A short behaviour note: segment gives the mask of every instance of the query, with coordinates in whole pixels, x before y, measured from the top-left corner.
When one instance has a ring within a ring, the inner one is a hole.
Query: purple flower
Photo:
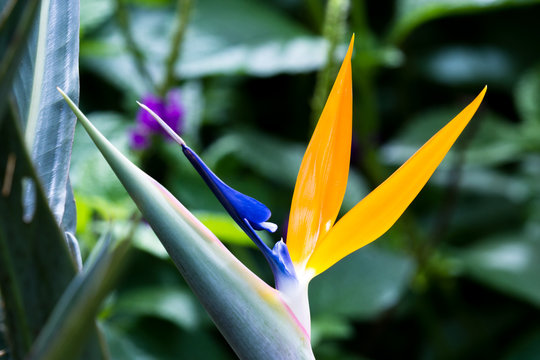
[[[168,92],[164,99],[152,94],[149,94],[143,97],[142,102],[157,114],[177,133],[181,133],[183,122],[184,110],[180,100],[180,92],[176,88]],[[133,149],[138,150],[146,149],[151,143],[151,138],[155,135],[160,135],[168,141],[170,141],[170,137],[149,113],[140,108],[136,118],[136,127],[130,131],[130,144]]]

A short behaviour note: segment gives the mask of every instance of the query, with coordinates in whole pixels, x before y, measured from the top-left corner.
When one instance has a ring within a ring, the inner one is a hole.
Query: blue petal
[[[213,173],[194,151],[184,144],[182,144],[182,149],[185,155],[230,215],[246,234],[251,238],[261,251],[269,263],[274,275],[276,283],[276,287],[279,288],[280,279],[296,279],[294,269],[286,246],[283,241],[278,242],[272,251],[261,239],[254,230],[266,230],[273,233],[278,227],[274,224],[266,221],[271,217],[271,211],[262,203],[248,196],[241,193],[227,185]]]
[[[277,228],[275,224],[267,222],[271,215],[271,211],[262,203],[252,198],[237,191],[226,184],[213,173],[199,157],[195,152],[186,145],[182,145],[182,149],[185,155],[214,193],[218,199],[229,213],[239,225],[244,222],[244,219],[248,221],[251,226],[256,230],[266,230],[273,233]]]
[[[279,290],[282,286],[282,282],[289,281],[296,281],[296,274],[294,268],[286,243],[282,239],[276,243],[272,251],[273,254],[277,259],[276,263],[279,265],[276,270],[272,269],[275,277],[276,287]]]

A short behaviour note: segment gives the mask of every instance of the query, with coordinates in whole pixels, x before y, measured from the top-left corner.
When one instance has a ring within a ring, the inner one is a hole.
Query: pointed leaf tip
[[[422,189],[473,116],[481,103],[487,90],[487,85],[475,99],[452,120],[429,140],[410,158],[384,182],[369,194],[344,216],[338,222],[325,238],[319,240],[315,249],[308,262],[307,267],[313,269],[315,274],[319,274],[346,256],[380,237],[394,224]]]

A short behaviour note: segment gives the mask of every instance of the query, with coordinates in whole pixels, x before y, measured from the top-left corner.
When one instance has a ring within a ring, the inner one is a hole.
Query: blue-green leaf
[[[44,324],[64,290],[76,272],[75,265],[72,261],[62,232],[59,228],[50,210],[15,120],[11,117],[2,122],[0,129],[0,179],[1,184],[0,207],[0,287],[6,311],[6,324],[10,339],[10,350],[14,358],[24,358],[32,343]],[[35,207],[32,214],[26,213],[23,203],[24,184],[34,184]]]
[[[9,350],[14,358],[23,358],[26,354],[76,270],[69,254],[68,247],[78,260],[78,245],[73,235],[75,228],[75,207],[68,178],[68,173],[74,118],[67,119],[66,107],[54,92],[55,85],[62,82],[75,94],[78,90],[78,3],[57,1],[17,1],[7,19],[2,12],[0,46],[2,61],[0,65],[0,124],[2,124],[0,158],[3,187],[1,199],[0,236],[1,257],[0,266],[0,285],[6,312],[6,325],[9,336]],[[98,359],[104,357],[95,327],[90,335],[91,345],[84,350],[83,358]],[[30,146],[25,146],[24,137],[19,128],[24,128],[30,121],[34,121],[34,129],[39,132]],[[10,91],[13,96],[15,121],[11,116],[1,116]],[[65,236],[59,228],[60,223],[66,231]],[[34,166],[39,167],[37,175]],[[2,6],[2,11],[10,8]],[[58,101],[51,100],[54,95]]]
[[[75,120],[68,107],[57,94],[56,86],[62,86],[74,99],[78,99],[78,90],[79,86],[78,75],[79,6],[77,1],[43,0],[39,9],[38,21],[35,22],[13,83],[13,96],[19,120],[24,133],[25,140],[50,206],[58,223],[62,224],[67,232],[74,233],[75,216],[74,207],[69,207],[71,213],[66,213],[66,200],[71,197],[68,175]],[[26,204],[31,207],[31,202]]]
[[[24,0],[13,4],[5,3],[1,10],[0,27],[0,52],[2,55],[0,65],[0,124],[4,119],[3,114],[7,104],[8,95],[11,90],[16,70],[25,49],[25,45],[30,34],[33,25],[37,16],[37,12],[40,2],[37,0]]]

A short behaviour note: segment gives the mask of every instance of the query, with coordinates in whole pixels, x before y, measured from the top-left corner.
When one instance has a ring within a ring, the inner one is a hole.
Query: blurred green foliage
[[[403,218],[382,239],[358,251],[312,282],[313,342],[317,359],[474,359],[478,358],[537,359],[540,349],[540,50],[537,45],[540,1],[465,0],[455,1],[405,0],[373,2],[351,1],[344,26],[348,30],[329,60],[339,59],[352,32],[357,34],[353,59],[355,136],[348,190],[343,210],[349,209],[404,161],[486,85],[490,86],[485,100],[466,132]],[[175,86],[181,89],[186,114],[183,137],[196,149],[219,176],[234,187],[268,205],[273,211],[272,220],[284,229],[298,167],[311,132],[311,102],[319,70],[325,66],[330,45],[323,36],[325,2],[317,0],[196,0],[174,72]],[[135,125],[136,99],[154,91],[165,78],[165,63],[175,26],[175,1],[131,0],[121,6],[113,0],[81,0],[81,107],[96,125],[116,146],[163,184],[218,235],[241,261],[269,282],[272,278],[262,257],[229,218],[174,144],[156,139],[150,149],[136,153],[128,148],[128,130]],[[103,308],[100,318],[114,359],[228,359],[234,356],[182,279],[145,223],[140,223],[133,238],[136,246],[127,274]],[[119,234],[125,233],[135,206],[84,133],[76,129],[71,174],[78,207],[78,234],[83,252],[88,253],[110,222]],[[118,18],[128,16],[131,27],[123,30]],[[125,38],[130,33],[137,51]],[[278,235],[265,238],[270,242],[280,240]]]

